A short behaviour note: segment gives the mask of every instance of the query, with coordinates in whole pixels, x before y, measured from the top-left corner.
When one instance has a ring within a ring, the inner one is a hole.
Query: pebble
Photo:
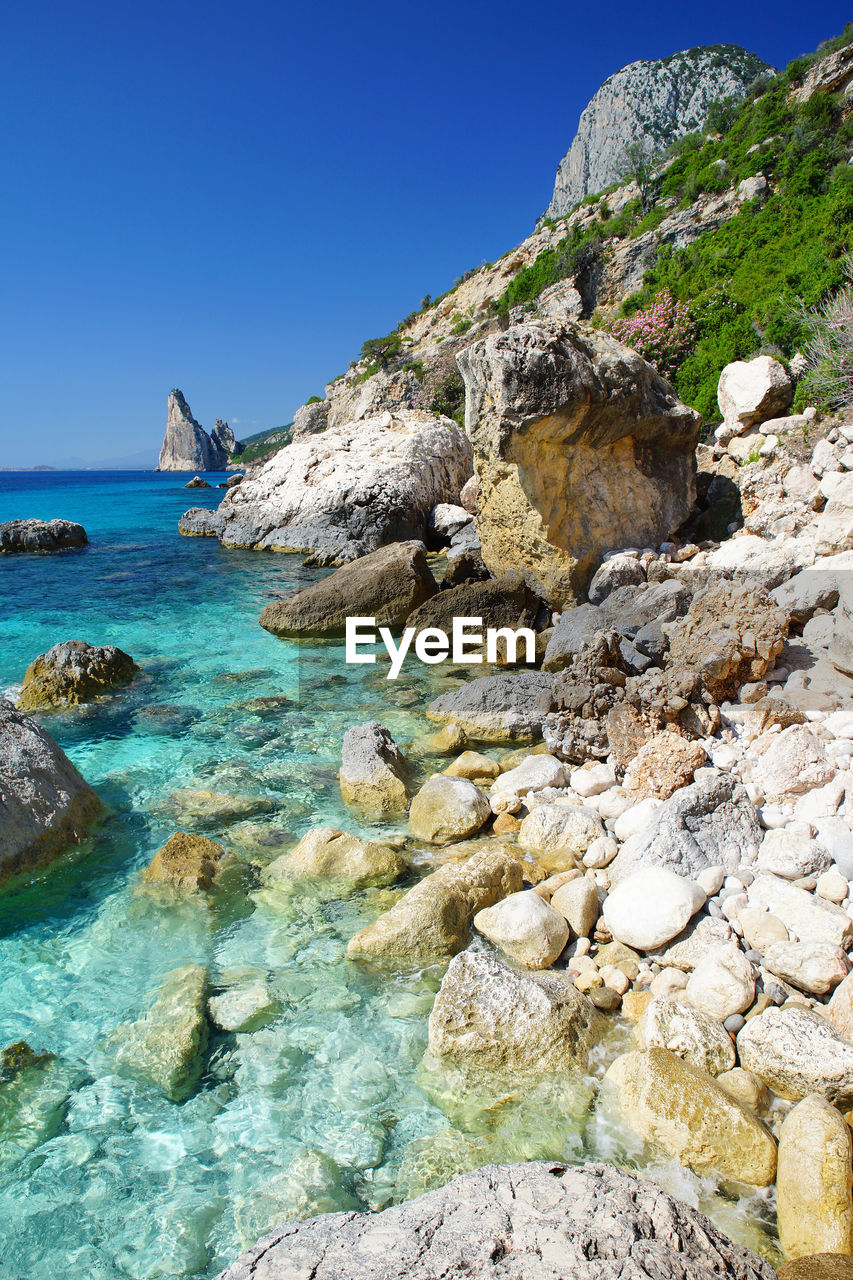
[[[600,869],[606,867],[616,856],[619,847],[617,841],[612,836],[601,836],[593,841],[583,856],[583,863],[587,868]]]
[[[730,1034],[735,1035],[745,1026],[746,1022],[745,1018],[739,1014],[732,1014],[724,1020],[723,1025]]]
[[[593,989],[589,992],[591,1001],[595,1007],[606,1012],[615,1012],[621,1006],[622,998],[620,994],[610,986],[604,985]]]
[[[831,868],[818,877],[816,888],[816,893],[818,897],[836,904],[841,904],[847,898],[849,891],[848,880],[837,870]]]
[[[700,872],[696,877],[697,882],[705,892],[708,897],[712,897],[719,893],[725,881],[725,870],[721,867],[709,867]]]

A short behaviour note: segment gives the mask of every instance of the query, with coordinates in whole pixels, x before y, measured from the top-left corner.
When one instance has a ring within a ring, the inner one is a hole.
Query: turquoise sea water
[[[340,644],[291,645],[263,632],[256,619],[268,599],[316,579],[297,556],[224,551],[215,540],[179,538],[176,521],[187,505],[216,505],[220,491],[184,492],[183,477],[142,473],[0,474],[0,520],[29,516],[79,520],[92,544],[78,553],[0,558],[0,691],[14,689],[32,658],[63,638],[118,644],[143,668],[135,684],[95,706],[45,718],[45,723],[107,804],[107,817],[93,840],[24,889],[0,897],[0,1046],[22,1039],[59,1057],[50,1096],[34,1097],[15,1122],[15,1141],[0,1139],[0,1242],[9,1279],[212,1276],[243,1247],[288,1216],[353,1207],[381,1207],[489,1159],[613,1155],[648,1163],[591,1111],[591,1079],[565,1080],[538,1093],[489,1082],[473,1092],[423,1064],[429,1010],[443,970],[375,972],[345,960],[347,939],[393,899],[386,890],[337,897],[309,888],[290,894],[259,889],[258,869],[310,827],[330,823],[365,832],[341,804],[336,778],[341,739],[348,725],[380,717],[406,750],[427,731],[422,708],[443,677],[416,667],[390,686],[381,667],[345,667]],[[141,1016],[164,975],[188,961],[207,965],[214,990],[260,978],[280,1002],[280,1014],[254,1034],[212,1036],[199,1089],[180,1105],[117,1071],[109,1043],[116,1026]],[[140,889],[138,873],[176,828],[203,831],[235,851],[238,868],[213,902],[165,898]],[[713,1184],[660,1165],[655,1176],[712,1212],[723,1226],[755,1244],[766,1198],[717,1195]],[[239,797],[245,812],[229,817],[188,818],[179,793],[186,788]],[[617,1026],[595,1055],[594,1076],[628,1034]]]

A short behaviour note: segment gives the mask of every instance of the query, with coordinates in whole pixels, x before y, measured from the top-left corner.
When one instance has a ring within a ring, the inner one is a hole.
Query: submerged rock
[[[372,721],[348,729],[343,739],[341,767],[339,773],[340,790],[345,803],[380,812],[404,811],[408,805],[407,771],[406,760],[387,728],[377,721]]]
[[[348,956],[356,958],[396,957],[410,962],[421,963],[455,954],[465,946],[470,936],[471,922],[475,913],[522,889],[522,868],[520,863],[505,853],[485,851],[475,854],[464,863],[444,865],[413,887],[390,909],[352,938],[347,949]]]
[[[579,992],[567,974],[554,971],[543,973],[520,972],[483,952],[470,950],[455,957],[448,968],[429,1018],[429,1051],[436,1058],[457,1062],[473,1068],[521,1070],[541,1072],[558,1071],[585,1065],[597,1016],[591,1002]]]
[[[101,802],[54,740],[36,723],[5,700],[0,699],[0,882],[15,874],[46,864],[68,847],[84,838],[101,810]]]
[[[114,646],[94,646],[82,641],[66,641],[56,645],[33,661],[26,671],[18,705],[24,711],[51,709],[84,703],[132,680],[139,669],[128,654]]]
[[[148,1012],[136,1022],[122,1024],[113,1035],[115,1057],[118,1067],[127,1074],[156,1087],[172,1102],[180,1102],[193,1092],[201,1072],[201,1059],[207,1040],[206,1000],[207,992],[207,971],[202,965],[188,964],[166,975]]]
[[[77,523],[59,519],[48,521],[32,519],[0,521],[0,554],[8,554],[28,552],[50,552],[79,548],[88,545],[88,538],[83,527]]]
[[[267,605],[260,616],[260,626],[277,635],[287,637],[344,636],[348,616],[373,617],[377,626],[400,627],[409,615],[439,590],[430,570],[422,542],[411,541],[391,544],[343,565],[326,578],[284,600]]]
[[[0,1054],[0,1169],[12,1168],[25,1156],[55,1135],[63,1124],[70,1094],[80,1078],[80,1073],[60,1060],[52,1053],[36,1053],[26,1041],[20,1041],[6,1047]]]
[[[770,1130],[710,1076],[663,1048],[652,1048],[644,1052],[634,1052],[618,1057],[605,1074],[603,1085],[606,1102],[620,1111],[643,1139],[662,1147],[665,1151],[700,1174],[714,1169],[726,1177],[757,1186],[768,1186],[776,1173],[776,1144]]]
[[[466,1280],[544,1280],[558,1277],[599,1280],[645,1276],[683,1280],[775,1280],[770,1265],[723,1235],[706,1217],[655,1187],[611,1166],[591,1164],[577,1168],[551,1161],[501,1166],[489,1165],[454,1179],[447,1186],[378,1213],[335,1213],[278,1227],[221,1274],[220,1280],[292,1280],[299,1274],[318,1280],[427,1280],[465,1275]]]
[[[853,1145],[848,1127],[841,1113],[822,1096],[810,1095],[797,1104],[784,1119],[779,1134],[777,1185],[777,1214],[780,1242],[787,1257],[794,1258],[825,1252],[853,1255]]]
[[[408,865],[406,859],[395,849],[378,841],[367,841],[333,827],[325,827],[309,830],[291,851],[268,865],[262,877],[268,884],[301,877],[314,877],[348,881],[355,887],[377,884],[387,884],[399,877]]]
[[[141,873],[141,879],[146,882],[169,884],[175,888],[196,891],[206,891],[211,889],[226,857],[226,850],[220,845],[206,837],[177,831],[155,855],[152,861]]]
[[[473,443],[478,484],[478,526],[484,562],[494,575],[520,568],[532,589],[557,608],[574,602],[609,549],[660,544],[689,516],[695,496],[695,448],[701,422],[698,414],[679,402],[671,388],[640,356],[608,335],[560,321],[533,321],[484,338],[464,349],[457,359],[466,384],[466,426]]]

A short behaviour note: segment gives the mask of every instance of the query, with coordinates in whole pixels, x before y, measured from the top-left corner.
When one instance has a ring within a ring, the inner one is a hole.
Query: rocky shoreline
[[[452,666],[443,691],[423,707],[423,738],[402,748],[379,719],[352,725],[341,745],[340,790],[357,830],[315,826],[256,873],[261,897],[321,886],[329,901],[372,890],[370,917],[348,940],[349,962],[383,974],[440,966],[422,1070],[453,1097],[521,1097],[527,1089],[593,1075],[592,1099],[599,1122],[736,1193],[775,1187],[780,1245],[792,1261],[823,1253],[853,1257],[853,1151],[846,1118],[853,1113],[853,689],[848,562],[853,550],[853,425],[830,422],[804,451],[811,418],[785,417],[794,387],[786,370],[764,357],[723,371],[719,397],[724,420],[712,444],[695,446],[700,423],[644,361],[614,341],[555,321],[514,326],[463,361],[469,392],[467,435],[450,421],[404,410],[301,439],[228,493],[218,511],[184,516],[181,532],[218,532],[226,545],[310,550],[314,563],[340,564],[327,578],[265,609],[260,625],[289,640],[340,637],[349,616],[371,610],[394,631],[426,632],[475,615],[498,628],[530,630],[536,651],[525,669],[504,650],[479,673]],[[143,1015],[116,1028],[108,1050],[118,1070],[180,1102],[196,1091],[211,1030],[249,1035],[276,1015],[276,999],[261,981],[213,995],[204,966],[186,964],[167,974]],[[72,706],[127,684],[137,667],[121,649],[58,644],[28,669],[21,706],[41,710]],[[232,858],[228,843],[178,829],[140,877],[140,889],[154,894],[227,895]],[[289,1275],[291,1245],[308,1267],[327,1265],[323,1219],[312,1219],[227,1274]],[[265,801],[185,789],[172,795],[175,819],[189,827],[261,814]],[[84,834],[95,810],[74,819],[74,795],[94,796],[72,771],[70,827],[48,803],[20,858],[43,836],[53,853]],[[726,1245],[726,1271],[661,1256],[647,1274],[769,1276],[768,1264]],[[3,703],[11,731],[30,734],[36,756],[56,746],[22,713]],[[540,1169],[470,1175],[499,1200],[507,1179],[536,1180]],[[576,1172],[630,1198],[620,1173],[604,1167]],[[568,514],[552,510],[553,492],[595,494]],[[647,1190],[655,1216],[685,1213],[659,1191]],[[417,1201],[389,1213],[405,1224],[434,1209]],[[385,1228],[349,1214],[354,1243]],[[432,1274],[429,1252],[410,1260],[411,1274]],[[479,1260],[474,1275],[502,1274],[494,1258]],[[43,773],[73,769],[61,753]],[[722,542],[702,536],[725,521]],[[626,546],[628,525],[645,536]]]

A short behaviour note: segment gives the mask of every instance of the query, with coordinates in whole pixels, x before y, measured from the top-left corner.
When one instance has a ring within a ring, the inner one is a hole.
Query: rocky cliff
[[[564,216],[589,193],[600,191],[624,176],[627,169],[627,152],[631,144],[642,143],[650,152],[664,147],[676,139],[703,126],[711,103],[732,96],[742,97],[748,85],[768,66],[755,55],[733,44],[693,48],[657,61],[638,61],[630,64],[607,79],[581,114],[578,130],[567,154],[558,167],[553,195],[545,215],[552,218]]]
[[[229,461],[228,454],[218,439],[212,438],[193,417],[189,406],[182,392],[176,388],[169,393],[167,427],[158,462],[157,471],[213,471],[224,470]]]

